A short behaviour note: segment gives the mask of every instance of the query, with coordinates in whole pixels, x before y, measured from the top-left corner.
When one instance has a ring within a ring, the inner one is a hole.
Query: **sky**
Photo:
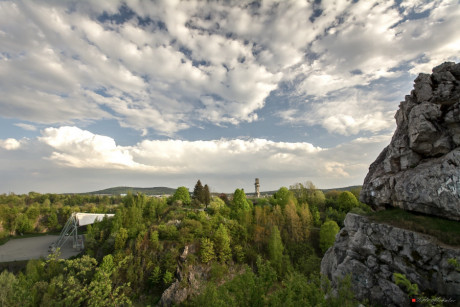
[[[405,95],[409,94],[418,73],[431,73],[432,68],[446,61],[460,62],[460,4],[458,0],[358,1],[354,0],[264,1],[110,1],[88,0],[70,1],[51,0],[47,1],[0,1],[0,193],[25,193],[32,191],[45,193],[86,192],[117,186],[192,188],[198,179],[208,184],[213,192],[233,192],[237,187],[251,193],[254,189],[254,178],[260,178],[261,191],[273,190],[300,182],[312,181],[318,188],[331,188],[362,184],[369,166],[389,142],[396,127],[394,115]]]

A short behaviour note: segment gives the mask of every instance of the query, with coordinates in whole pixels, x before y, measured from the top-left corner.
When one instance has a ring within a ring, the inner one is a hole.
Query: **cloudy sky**
[[[0,193],[49,192],[85,192],[120,185],[145,187],[160,186],[193,188],[197,178],[208,184],[214,192],[232,192],[236,187],[252,191],[255,176],[260,178],[262,190],[271,190],[298,182],[313,181],[320,189],[362,184],[369,165],[389,142],[395,127],[394,114],[405,95],[409,94],[418,72],[430,73],[433,67],[444,61],[460,61],[460,3],[456,0],[361,1],[329,0],[267,1],[122,1],[0,1]]]

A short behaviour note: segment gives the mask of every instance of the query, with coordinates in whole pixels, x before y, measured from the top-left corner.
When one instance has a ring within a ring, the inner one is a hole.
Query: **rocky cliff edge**
[[[384,224],[374,223],[366,217],[349,213],[344,221],[345,227],[337,234],[335,244],[326,252],[321,264],[321,273],[331,280],[333,288],[337,288],[338,281],[347,275],[351,273],[353,290],[358,299],[363,300],[367,299],[375,306],[410,306],[410,298],[394,281],[393,272],[403,273],[412,283],[416,283],[421,291],[460,302],[460,273],[447,261],[451,258],[460,259],[460,248],[447,246],[438,244],[432,237],[408,230],[403,229]]]
[[[395,116],[397,128],[389,146],[384,150],[370,167],[369,172],[365,179],[360,197],[361,201],[378,209],[391,206],[460,221],[460,63],[447,62],[434,68],[432,74],[420,74],[415,80],[414,89],[401,103]]]

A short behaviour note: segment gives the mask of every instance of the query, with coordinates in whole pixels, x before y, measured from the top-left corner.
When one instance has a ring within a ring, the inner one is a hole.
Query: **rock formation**
[[[401,103],[395,117],[397,124],[397,128],[389,146],[385,149],[371,166],[363,184],[360,200],[378,209],[391,206],[460,221],[460,64],[448,62],[434,68],[432,74],[420,74],[415,80],[414,90]]]
[[[332,282],[332,286],[336,289],[338,281],[348,274],[352,274],[352,284],[355,295],[361,300],[368,299],[373,306],[409,306],[410,299],[393,280],[393,272],[403,273],[413,283],[417,284],[421,290],[433,293],[439,296],[460,302],[460,273],[447,261],[451,258],[460,259],[460,247],[439,246],[434,239],[429,236],[384,224],[374,223],[364,216],[348,213],[344,222],[345,226],[338,234],[334,245],[326,253],[321,264],[321,273],[329,278]]]
[[[360,200],[378,210],[395,207],[410,211],[432,215],[460,222],[460,64],[448,62],[433,69],[433,74],[420,74],[415,80],[414,90],[401,103],[395,116],[397,128],[391,142],[371,165],[363,185]],[[394,281],[393,272],[404,274],[411,283],[416,283],[424,293],[433,294],[460,302],[460,272],[448,260],[453,258],[460,262],[460,248],[438,243],[435,238],[412,231],[381,223],[374,222],[367,217],[348,213],[345,220],[345,227],[337,234],[335,244],[326,252],[321,264],[321,273],[332,281],[332,286],[336,288],[340,279],[348,274],[352,274],[352,288],[360,300],[368,299],[372,305],[391,306],[408,306],[410,301],[408,297]]]

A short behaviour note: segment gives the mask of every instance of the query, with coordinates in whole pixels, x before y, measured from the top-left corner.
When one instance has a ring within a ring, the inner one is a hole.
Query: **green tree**
[[[157,230],[150,232],[150,241],[151,245],[154,250],[158,250],[160,248],[159,235],[158,231]]]
[[[159,266],[156,266],[152,271],[151,277],[149,278],[151,282],[155,285],[159,285],[161,280],[161,271]]]
[[[243,263],[245,259],[245,254],[243,249],[241,245],[235,245],[233,249],[234,251],[235,258],[238,263]]]
[[[349,212],[352,208],[360,206],[359,205],[359,203],[355,196],[350,192],[348,191],[343,191],[339,196],[337,201],[340,209],[345,212]]]
[[[209,206],[212,210],[217,211],[219,209],[224,207],[225,206],[225,202],[219,197],[212,197],[212,199]]]
[[[55,230],[58,226],[58,218],[55,210],[52,210],[50,214],[48,215],[46,225],[50,230]]]
[[[25,233],[32,232],[33,228],[33,226],[31,222],[28,218],[26,214],[24,214],[20,213],[17,217],[17,222],[16,220],[17,225],[16,227],[16,231],[20,233]]]
[[[167,286],[172,283],[173,277],[174,277],[172,273],[167,270],[166,271],[163,277],[163,282],[165,286]]]
[[[126,241],[128,237],[128,231],[124,228],[120,228],[115,238],[115,250],[119,250],[123,249],[126,243]]]
[[[313,223],[314,226],[317,227],[321,226],[320,214],[316,206],[311,206],[311,211]]]
[[[285,187],[281,187],[274,195],[274,200],[277,205],[284,209],[285,206],[290,202],[294,202],[295,197],[293,192],[289,190]]]
[[[201,261],[206,264],[207,263],[213,260],[215,257],[214,249],[214,245],[212,241],[208,238],[202,238],[201,241],[201,246],[200,251]]]
[[[283,254],[284,248],[281,237],[280,232],[277,226],[273,226],[270,236],[269,241],[268,247],[269,249],[269,257],[272,264],[279,275],[280,276],[282,272],[283,260]]]
[[[190,205],[191,201],[189,190],[186,187],[182,186],[178,188],[177,189],[172,198],[173,201],[180,201],[184,204],[186,205]]]
[[[204,189],[202,184],[200,180],[198,180],[194,188],[193,195],[193,199],[199,202],[200,203],[204,203]]]
[[[308,204],[315,205],[319,207],[317,208],[323,208],[325,203],[325,197],[324,193],[315,186],[311,181],[307,181],[306,184],[307,194],[307,198],[306,200]]]
[[[297,212],[295,204],[292,202],[288,202],[288,203],[285,208],[285,228],[287,231],[289,240],[295,242],[299,242],[305,239],[305,235],[303,231],[302,230],[302,224]]]
[[[211,196],[210,193],[209,187],[206,183],[203,190],[203,201],[206,207],[207,208],[210,203]]]
[[[230,237],[227,231],[227,228],[222,224],[220,224],[214,236],[214,245],[217,256],[220,262],[224,263],[230,259],[231,258]]]
[[[311,206],[315,206],[322,209],[324,206],[326,198],[324,194],[321,190],[317,189],[315,185],[311,181],[307,181],[304,186],[301,182],[290,186],[290,191],[292,191],[299,202],[300,203],[307,203]]]
[[[0,275],[0,306],[15,306],[14,301],[15,294],[15,289],[18,283],[18,281],[15,275],[5,270]]]
[[[236,211],[240,211],[240,210],[244,211],[248,211],[252,209],[252,206],[250,202],[248,201],[244,191],[244,189],[236,189],[233,196],[233,206]]]
[[[113,273],[117,268],[114,263],[113,256],[109,254],[104,257],[101,264],[97,269],[94,277],[89,286],[89,295],[88,306],[117,306],[125,304],[132,304],[125,294],[125,290],[129,287],[129,282],[128,284],[115,287],[112,283],[111,277]]]
[[[332,246],[334,244],[336,235],[339,231],[340,229],[336,222],[334,221],[327,221],[321,226],[320,233],[320,247],[323,252],[326,252],[328,248]]]

